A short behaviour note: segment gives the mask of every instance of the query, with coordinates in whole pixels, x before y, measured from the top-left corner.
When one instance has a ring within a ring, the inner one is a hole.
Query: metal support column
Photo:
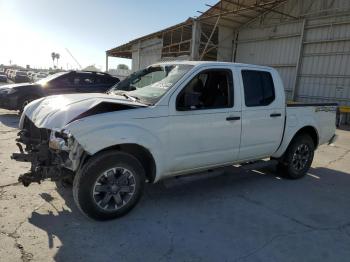
[[[193,18],[192,32],[191,51],[191,57],[190,55],[191,60],[195,61],[199,59],[199,50],[201,33],[200,22],[194,19]]]
[[[236,62],[237,53],[238,43],[239,31],[235,31],[234,34],[234,38],[232,42],[232,55],[231,60],[232,62]]]
[[[203,59],[207,52],[207,49],[212,38],[214,34],[216,29],[217,29],[219,22],[221,18],[219,15],[218,17],[215,24],[209,37],[206,44],[204,49],[200,57],[200,60],[204,60]]]
[[[106,71],[108,74],[109,66],[108,59],[109,57],[107,53],[106,54]]]
[[[296,101],[298,96],[299,77],[302,63],[303,57],[304,39],[306,27],[306,17],[303,21],[302,26],[302,30],[300,38],[300,42],[299,51],[296,69],[294,82],[294,86],[292,92],[292,97],[293,101]]]

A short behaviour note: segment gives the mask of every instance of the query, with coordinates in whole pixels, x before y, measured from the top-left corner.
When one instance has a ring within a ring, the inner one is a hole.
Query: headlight
[[[69,151],[70,147],[73,142],[73,138],[71,134],[66,130],[60,131],[52,130],[51,134],[50,135],[49,146],[51,149],[63,151]]]
[[[16,92],[17,90],[13,88],[2,88],[4,89],[0,89],[0,94],[12,94]]]

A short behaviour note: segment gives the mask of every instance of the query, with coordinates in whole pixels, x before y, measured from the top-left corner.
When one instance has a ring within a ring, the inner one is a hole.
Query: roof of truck
[[[260,65],[256,65],[240,63],[227,62],[209,61],[175,61],[177,60],[173,61],[156,63],[155,64],[155,65],[159,65],[178,64],[184,64],[196,66],[204,65],[211,66],[217,66],[228,65],[238,67],[249,67],[265,69],[271,69],[271,67],[264,66]]]

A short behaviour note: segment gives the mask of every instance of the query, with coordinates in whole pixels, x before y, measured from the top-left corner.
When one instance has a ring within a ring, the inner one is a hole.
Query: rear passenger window
[[[242,75],[244,87],[245,99],[245,103],[247,107],[267,106],[272,103],[275,99],[275,90],[273,80],[271,74],[268,72],[260,71],[246,70],[242,70]]]
[[[96,76],[96,84],[111,84],[113,83],[112,78],[107,77],[103,76]]]
[[[94,77],[91,75],[86,74],[86,75],[84,74],[80,74],[82,75],[78,75],[74,77],[73,81],[74,85],[84,86],[85,85],[90,85],[94,83]]]

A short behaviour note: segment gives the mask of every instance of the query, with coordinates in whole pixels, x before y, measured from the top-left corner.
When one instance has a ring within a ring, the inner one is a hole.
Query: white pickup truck
[[[34,101],[25,108],[20,121],[20,132],[17,141],[21,153],[14,153],[12,157],[19,161],[32,162],[31,171],[20,176],[19,180],[26,186],[33,182],[40,182],[45,179],[74,178],[73,189],[75,202],[83,213],[94,219],[101,220],[111,219],[124,215],[134,207],[142,194],[145,182],[154,183],[164,178],[183,175],[225,166],[269,158],[277,159],[280,174],[292,179],[303,177],[311,166],[315,150],[318,146],[332,141],[335,137],[336,104],[293,104],[287,105],[282,81],[276,70],[266,67],[242,64],[211,62],[174,62],[153,65],[132,75],[118,84],[106,94],[77,94],[52,96]]]

